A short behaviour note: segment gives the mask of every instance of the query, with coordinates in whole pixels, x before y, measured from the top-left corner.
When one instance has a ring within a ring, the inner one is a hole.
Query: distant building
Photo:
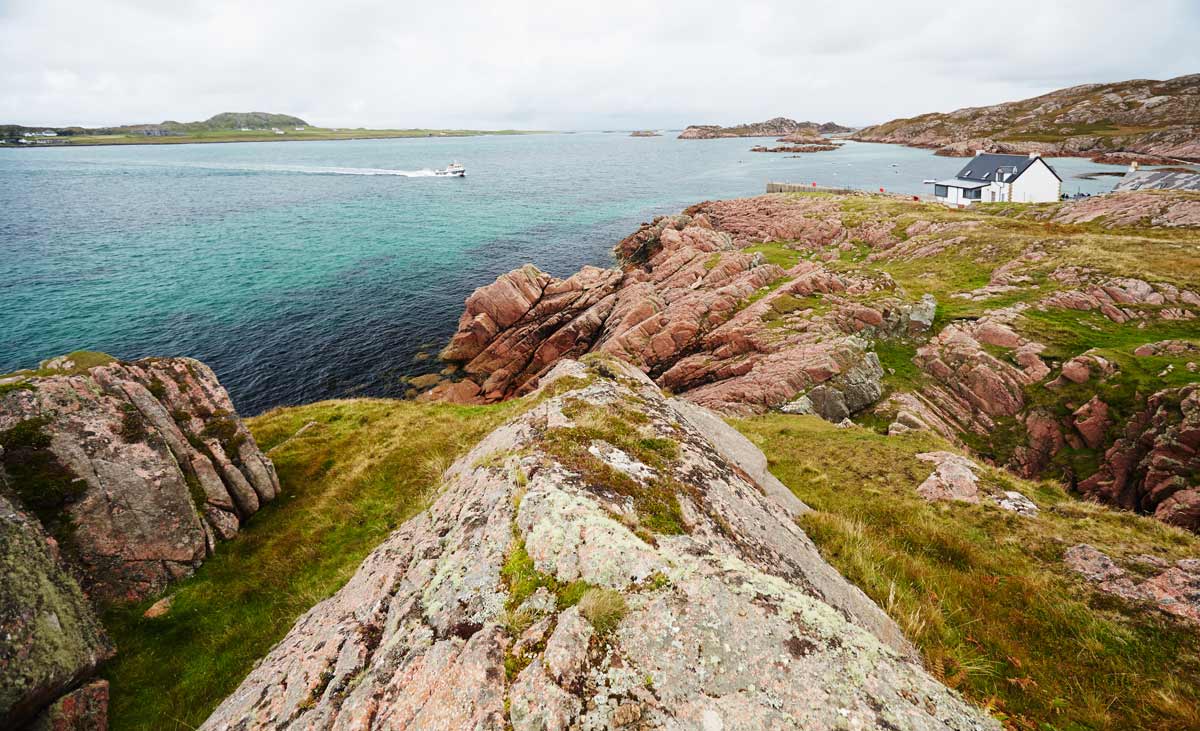
[[[978,202],[1051,202],[1061,200],[1061,176],[1037,153],[1031,153],[1027,156],[984,153],[979,150],[954,178],[932,181],[935,196],[938,201],[951,206],[962,207]]]
[[[285,131],[281,129],[277,128],[272,128],[272,132],[277,135],[281,135],[285,134]]]
[[[1114,188],[1114,192],[1145,190],[1173,190],[1200,191],[1200,172],[1165,171],[1161,170],[1139,170],[1137,161],[1131,163],[1129,171],[1119,180]]]
[[[298,126],[293,129],[296,131],[304,131],[306,128],[302,126]]]

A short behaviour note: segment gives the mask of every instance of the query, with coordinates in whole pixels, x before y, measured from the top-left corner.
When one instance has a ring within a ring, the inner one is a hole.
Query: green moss
[[[149,436],[144,417],[137,407],[131,403],[122,404],[122,420],[119,432],[123,440],[129,443],[137,443],[144,442]]]
[[[150,383],[147,385],[147,389],[153,397],[161,402],[166,396],[166,386],[156,375],[150,379]]]
[[[79,498],[86,490],[87,484],[62,463],[51,449],[51,438],[44,430],[50,419],[40,417],[25,420],[0,433],[0,456],[10,484],[24,506],[35,513],[46,527],[53,531],[62,524],[62,510],[69,503]]]
[[[901,338],[881,339],[874,343],[873,348],[885,372],[883,382],[889,392],[908,390],[917,390],[927,382],[927,377],[914,361],[918,346],[916,342]]]
[[[720,264],[721,258],[721,254],[718,252],[713,254],[705,261],[704,266],[705,269],[710,271]]]
[[[35,391],[36,387],[32,382],[24,381],[19,381],[12,383],[0,384],[0,397],[13,392],[21,390]]]
[[[830,305],[819,295],[800,297],[790,294],[782,294],[770,300],[770,307],[760,318],[771,327],[785,327],[787,323],[785,317],[792,313],[810,309],[812,315],[818,315],[829,311]]]
[[[501,570],[501,578],[509,592],[506,606],[509,611],[514,611],[540,588],[545,588],[555,594],[558,589],[558,582],[554,577],[538,571],[532,559],[526,550],[523,539],[514,527],[514,540]]]
[[[742,249],[745,253],[752,254],[761,253],[766,261],[768,263],[777,265],[784,269],[790,269],[803,259],[803,252],[791,247],[787,242],[771,242],[755,245]]]
[[[198,512],[202,514],[207,504],[207,495],[204,490],[197,475],[190,469],[186,469],[184,472],[185,481],[192,501]]]
[[[643,438],[629,420],[622,418],[620,409],[610,413],[588,404],[579,406],[570,416],[578,425],[574,427],[549,430],[542,439],[542,447],[563,465],[580,475],[583,480],[596,489],[612,491],[632,499],[639,526],[654,533],[677,534],[687,532],[677,496],[685,488],[669,474],[670,459],[662,448],[646,448],[641,443]],[[606,441],[656,470],[656,476],[645,484],[613,468],[589,452],[588,447],[596,440]]]
[[[240,428],[237,417],[224,410],[218,410],[210,416],[202,431],[204,437],[216,439],[221,445],[224,451],[229,458],[235,461],[239,460],[240,450],[245,441],[245,437]],[[360,421],[360,425],[364,425],[368,422]]]
[[[74,351],[62,357],[74,361],[74,366],[69,369],[50,369],[45,366],[50,361],[42,361],[37,369],[25,369],[6,374],[0,374],[0,378],[20,375],[31,378],[36,377],[46,377],[68,375],[82,375],[92,368],[116,362],[116,358],[107,354],[95,351]]]

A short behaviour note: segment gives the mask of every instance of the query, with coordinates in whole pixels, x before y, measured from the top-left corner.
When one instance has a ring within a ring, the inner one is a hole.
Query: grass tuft
[[[593,588],[584,593],[580,599],[578,605],[580,613],[590,622],[598,634],[603,635],[613,632],[627,611],[627,604],[623,595],[615,590],[606,588]]]

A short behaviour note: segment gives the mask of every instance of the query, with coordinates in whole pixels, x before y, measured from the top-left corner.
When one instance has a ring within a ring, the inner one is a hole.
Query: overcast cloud
[[[91,125],[203,119],[221,111],[289,112],[321,126],[583,129],[681,126],[692,123],[733,123],[779,116],[854,124],[1017,99],[1080,83],[1200,73],[1200,0],[1168,0],[1068,2],[1009,0],[999,3],[830,2],[618,1],[576,3],[350,0],[335,2],[225,0],[0,0],[0,123]]]

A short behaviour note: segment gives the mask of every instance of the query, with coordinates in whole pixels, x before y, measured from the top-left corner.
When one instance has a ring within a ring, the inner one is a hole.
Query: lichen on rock
[[[798,506],[750,477],[757,468],[741,443],[706,422],[693,404],[678,410],[640,370],[617,362],[563,363],[541,379],[542,388],[585,367],[591,375],[496,430],[445,472],[441,493],[428,510],[407,522],[367,558],[346,587],[308,612],[203,725],[203,729],[300,728],[649,728],[760,728],[786,722],[806,727],[852,726],[908,729],[999,729],[999,725],[925,673],[897,626],[873,603],[826,564],[794,521]],[[676,479],[690,487],[672,495],[686,524],[683,532],[661,532],[619,492],[607,491],[573,461],[580,454],[598,462],[615,453],[581,436],[577,452],[565,453],[554,443],[589,422],[587,409],[624,410],[629,431],[603,441],[626,456],[613,462],[629,469],[629,480]],[[648,471],[632,466],[635,442],[666,437],[676,445]],[[512,623],[514,609],[529,613]]]

